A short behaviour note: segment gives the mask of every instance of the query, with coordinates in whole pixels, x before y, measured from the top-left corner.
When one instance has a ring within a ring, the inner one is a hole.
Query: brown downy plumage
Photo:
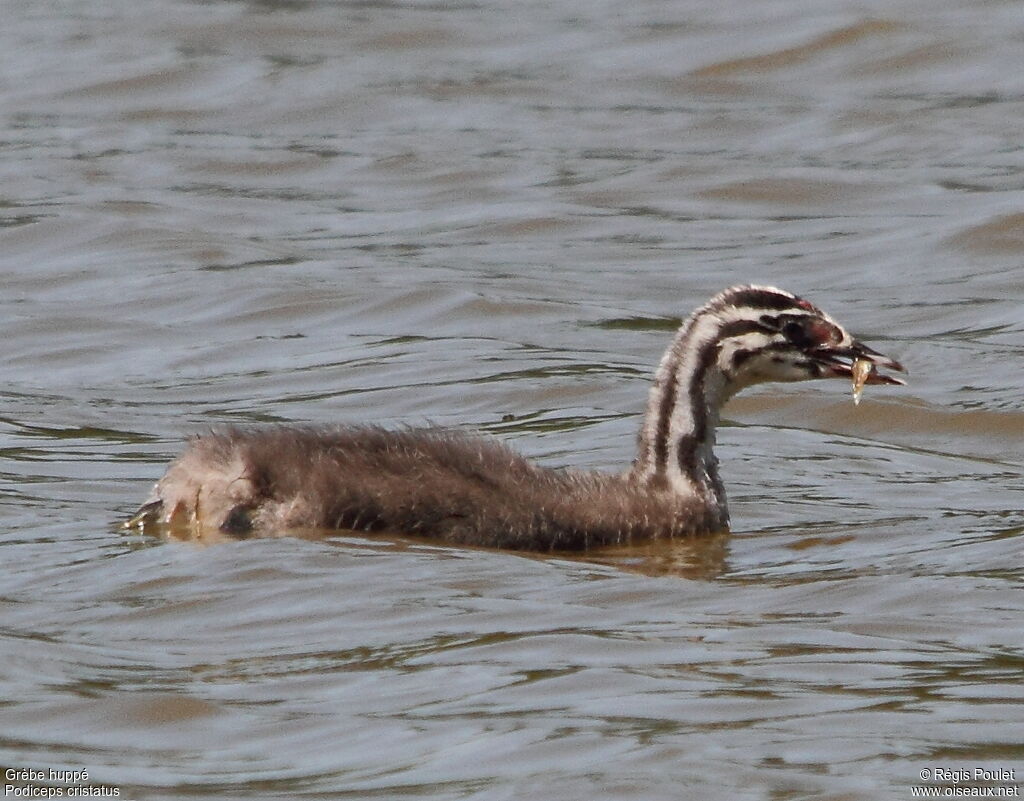
[[[334,428],[279,426],[262,429],[225,428],[193,440],[156,485],[152,496],[127,525],[188,535],[275,536],[297,529],[380,531],[433,538],[450,543],[542,551],[571,550],[712,532],[728,526],[726,499],[712,450],[720,406],[734,393],[753,383],[850,376],[855,361],[901,370],[902,366],[854,340],[841,326],[810,303],[776,288],[743,286],[724,291],[693,313],[680,329],[660,364],[645,414],[638,455],[630,470],[619,474],[539,467],[495,440],[434,428],[391,431],[376,427]],[[873,370],[866,383],[903,383]]]
[[[212,527],[225,534],[282,533],[293,527],[393,532],[439,538],[450,543],[488,545],[524,550],[579,550],[598,545],[663,536],[676,536],[723,527],[726,521],[696,501],[681,504],[669,491],[651,492],[627,476],[539,467],[497,441],[439,429],[389,431],[381,428],[310,428],[281,426],[257,430],[229,428],[195,439],[160,481],[155,512],[171,527]]]

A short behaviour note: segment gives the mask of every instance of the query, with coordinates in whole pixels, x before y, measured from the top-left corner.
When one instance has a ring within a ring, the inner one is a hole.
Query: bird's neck
[[[687,499],[698,498],[725,520],[726,499],[713,450],[720,409],[731,394],[729,384],[718,363],[719,321],[706,315],[699,315],[692,318],[682,327],[661,361],[650,393],[639,439],[638,454],[632,469],[634,479],[657,490],[665,490]]]

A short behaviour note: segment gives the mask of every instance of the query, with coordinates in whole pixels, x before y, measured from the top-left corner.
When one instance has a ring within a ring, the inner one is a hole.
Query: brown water
[[[705,3],[121,2],[9,2],[0,31],[0,336],[0,563],[0,763],[13,769],[87,769],[88,782],[14,781],[15,786],[119,788],[121,798],[910,799],[913,785],[968,787],[921,771],[1002,768],[1024,782],[1024,483],[1024,14],[1018,1]],[[678,319],[717,289],[745,280],[777,284],[814,300],[912,371],[906,390],[870,387],[858,408],[842,383],[763,388],[732,403],[718,449],[732,502],[733,536],[675,548],[572,561],[367,539],[257,541],[203,548],[124,535],[113,524],[133,509],[187,434],[219,421],[439,422],[488,430],[547,463],[615,469],[629,462],[650,373]]]

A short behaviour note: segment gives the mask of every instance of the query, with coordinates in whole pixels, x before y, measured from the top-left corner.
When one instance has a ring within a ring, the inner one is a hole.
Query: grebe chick
[[[874,367],[902,370],[902,365],[856,341],[844,328],[807,300],[773,287],[739,286],[722,291],[684,321],[658,366],[641,427],[638,454],[630,469],[621,474],[541,467],[495,441],[437,428],[390,431],[376,427],[272,427],[264,429],[227,428],[193,439],[156,485],[150,498],[126,525],[201,537],[207,535],[276,536],[298,528],[411,534],[450,543],[539,551],[571,550],[720,531],[729,525],[726,498],[713,450],[720,408],[735,392],[757,383],[836,377],[850,379],[855,362],[871,362],[866,384],[903,384],[901,380],[877,372]]]

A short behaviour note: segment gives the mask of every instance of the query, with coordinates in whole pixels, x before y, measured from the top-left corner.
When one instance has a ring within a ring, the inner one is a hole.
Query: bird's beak
[[[879,372],[880,368],[906,373],[905,369],[901,363],[855,340],[850,345],[841,347],[823,347],[815,349],[810,354],[823,369],[823,375],[829,377],[852,378],[854,362],[865,361],[872,365],[864,383],[879,384],[904,385],[905,380]]]

